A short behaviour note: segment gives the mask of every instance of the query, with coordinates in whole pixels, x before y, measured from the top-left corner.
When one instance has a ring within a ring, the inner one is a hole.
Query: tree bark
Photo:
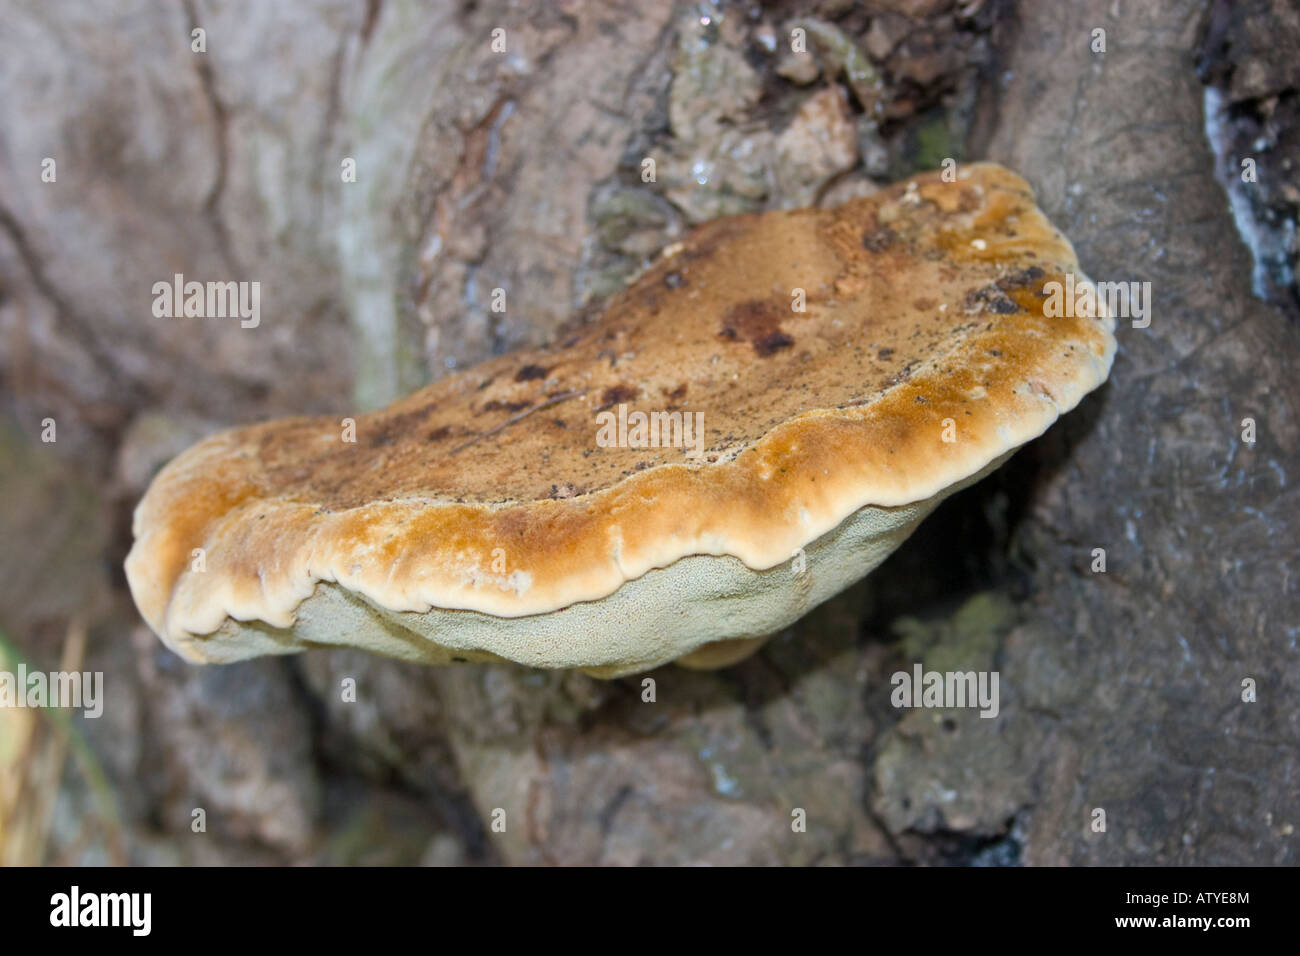
[[[18,2],[0,36],[0,137],[0,476],[5,476],[0,621],[30,659],[52,666],[70,619],[89,619],[90,661],[115,687],[104,721],[85,723],[119,807],[107,815],[84,774],[67,774],[64,795],[100,828],[93,844],[54,829],[50,859],[101,860],[116,832],[137,862],[216,861],[662,863],[1296,863],[1299,751],[1295,491],[1300,420],[1290,374],[1300,357],[1295,316],[1252,296],[1252,264],[1215,171],[1196,60],[1209,15],[1207,3],[1061,3],[827,2],[717,11],[706,26],[695,6],[396,2],[172,6]],[[1094,280],[1150,282],[1150,326],[1122,322],[1112,380],[988,480],[948,501],[884,567],[726,671],[671,669],[617,682],[503,666],[428,669],[339,650],[206,670],[183,666],[138,622],[121,578],[131,510],[157,466],[215,427],[278,415],[373,408],[425,381],[520,344],[543,342],[569,315],[617,287],[651,253],[703,217],[870,192],[876,179],[948,156],[999,160],[1024,174]],[[889,675],[915,663],[1001,673],[1001,713],[901,711],[891,706]],[[190,278],[262,281],[262,328],[152,317],[151,286],[179,272]],[[830,24],[813,73],[781,53],[792,25]],[[188,840],[194,808],[205,808],[211,840]],[[851,52],[880,75],[843,70]],[[44,418],[58,422],[58,442],[40,441]],[[41,182],[42,159],[56,160],[57,181]]]

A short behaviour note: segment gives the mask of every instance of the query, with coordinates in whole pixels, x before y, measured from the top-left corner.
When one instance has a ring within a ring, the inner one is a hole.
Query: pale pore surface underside
[[[732,556],[688,556],[630,581],[604,600],[577,603],[548,614],[509,618],[474,611],[433,608],[424,613],[388,611],[331,583],[323,583],[299,606],[294,627],[288,630],[227,620],[214,638],[204,645],[211,662],[227,662],[265,654],[292,653],[311,646],[351,646],[392,657],[434,664],[506,659],[538,667],[580,668],[595,677],[612,678],[643,671],[677,660],[705,668],[727,666],[761,646],[762,641],[875,569],[947,495],[973,483],[1002,463],[1004,455],[977,474],[928,500],[895,508],[865,507],[804,548],[801,562],[787,561],[765,570],[753,570]],[[585,635],[600,635],[600,641],[584,640]]]
[[[293,419],[224,432],[194,447],[163,469],[138,509],[127,577],[145,618],[170,645],[193,660],[225,660],[290,649],[294,642],[367,644],[386,629],[375,609],[438,646],[401,641],[384,652],[440,660],[481,651],[540,665],[622,669],[728,637],[753,637],[787,623],[785,610],[728,613],[726,598],[713,595],[696,614],[669,616],[671,596],[627,585],[675,562],[695,569],[675,586],[712,595],[715,568],[771,569],[869,504],[882,514],[935,497],[1037,434],[1106,377],[1114,348],[1110,317],[1043,315],[1044,285],[1079,272],[1072,249],[1036,209],[1026,183],[1000,166],[967,166],[954,183],[929,174],[832,210],[802,210],[720,220],[702,227],[552,348],[513,353],[427,387],[382,412],[357,417],[353,444],[335,419]],[[692,460],[679,448],[617,448],[597,445],[597,412],[618,408],[704,413],[705,455]],[[547,614],[582,601],[609,605],[568,631],[542,625],[505,632],[472,621]],[[908,508],[906,521],[868,523],[892,550],[921,515]],[[856,580],[874,556],[835,553],[849,567],[811,580]],[[191,569],[194,548],[204,548],[205,571]],[[722,623],[711,627],[696,619],[711,607]]]

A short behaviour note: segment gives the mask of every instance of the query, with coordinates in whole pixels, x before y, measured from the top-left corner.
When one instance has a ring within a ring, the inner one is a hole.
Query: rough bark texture
[[[1295,107],[1294,62],[1251,50],[1270,35],[1205,2],[957,4],[939,0],[712,6],[502,3],[115,4],[18,2],[0,38],[0,482],[0,625],[36,667],[80,654],[107,679],[104,717],[74,723],[91,745],[49,788],[49,826],[38,859],[157,862],[1296,863],[1300,797],[1296,478],[1300,429],[1293,373],[1300,349],[1283,239],[1270,245],[1273,306],[1251,296],[1253,264],[1219,183],[1237,148],[1207,140],[1202,77],[1223,92],[1235,134]],[[610,290],[691,223],[729,212],[839,199],[943,158],[994,158],[1023,173],[1095,279],[1151,282],[1151,326],[1122,325],[1113,381],[987,481],[947,502],[885,566],[729,671],[656,671],[653,703],[638,678],[611,682],[503,666],[427,669],[342,651],[203,670],[180,663],[142,626],[122,587],[130,509],[161,462],[214,427],[276,415],[370,408],[430,376],[548,336],[570,312]],[[152,284],[174,275],[263,282],[263,324],[152,317]],[[893,708],[888,676],[919,661],[934,670],[998,670],[1001,714]],[[0,750],[0,775],[38,774],[29,754],[57,745],[60,731],[0,714],[0,739],[24,744]],[[1284,209],[1295,193],[1294,136],[1274,129],[1263,208]],[[813,52],[803,61],[787,53],[790,28],[805,25]],[[1251,16],[1294,27],[1285,4],[1254,3]],[[191,52],[193,28],[206,30],[207,53]],[[643,159],[656,159],[657,182],[642,182]],[[43,158],[56,160],[57,181],[41,181]],[[506,53],[491,49],[493,28],[505,28]]]

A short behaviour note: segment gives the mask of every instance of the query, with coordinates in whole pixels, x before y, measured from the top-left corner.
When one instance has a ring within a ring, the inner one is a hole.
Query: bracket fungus
[[[1042,304],[1053,282],[1085,282],[1070,244],[1038,210],[1026,182],[1001,166],[975,163],[952,178],[928,173],[830,210],[802,209],[716,219],[669,248],[634,282],[549,347],[510,353],[435,383],[380,411],[356,417],[353,436],[334,418],[293,418],[224,431],[187,450],[160,471],[136,511],[126,573],[139,610],[164,643],[192,662],[223,662],[335,644],[431,663],[499,659],[615,677],[670,662],[724,667],[876,567],[944,497],[984,476],[1107,378],[1114,351],[1113,318],[1092,298],[1073,315],[1047,317]]]

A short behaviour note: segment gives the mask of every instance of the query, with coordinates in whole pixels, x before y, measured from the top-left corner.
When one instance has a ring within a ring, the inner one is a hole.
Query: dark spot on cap
[[[793,346],[794,340],[780,327],[780,323],[790,315],[789,305],[783,299],[773,300],[750,300],[728,308],[718,335],[726,341],[748,340],[760,357],[768,357],[776,352]]]
[[[895,350],[892,348],[883,347],[878,350],[877,354],[877,358],[882,361],[890,361]]]
[[[965,307],[968,312],[981,309],[993,314],[1011,314],[1020,311],[1020,306],[1011,299],[996,285],[991,285],[982,289],[971,292],[966,298]]]
[[[666,386],[661,387],[662,394],[668,399],[673,402],[679,402],[684,399],[689,388],[685,382],[670,389]]]
[[[778,351],[792,347],[794,343],[793,339],[781,331],[777,330],[752,342],[756,353],[761,357],[769,357]]]
[[[686,281],[681,272],[675,270],[668,273],[664,276],[664,284],[670,289],[677,289],[687,285]]]
[[[900,384],[909,380],[912,373],[912,366],[910,364],[897,373],[886,383],[887,387],[891,387]]]
[[[601,396],[601,407],[607,407],[611,405],[628,402],[636,398],[639,393],[637,388],[626,385],[617,385],[605,389]]]
[[[428,440],[434,442],[445,440],[449,435],[451,430],[449,426],[444,425],[429,433]]]
[[[877,228],[864,234],[862,238],[862,246],[870,252],[881,252],[897,240],[897,235],[894,230],[886,226]]]
[[[998,280],[996,284],[1000,289],[1007,290],[1015,288],[1023,288],[1039,282],[1045,275],[1044,270],[1035,265],[1010,273]]]
[[[504,410],[513,413],[518,412],[531,406],[532,403],[528,401],[510,402],[503,402],[495,399],[488,402],[484,405],[482,410],[486,412],[499,411]]]
[[[515,382],[523,382],[545,378],[548,371],[546,368],[533,364],[527,364],[519,369],[514,378]]]

